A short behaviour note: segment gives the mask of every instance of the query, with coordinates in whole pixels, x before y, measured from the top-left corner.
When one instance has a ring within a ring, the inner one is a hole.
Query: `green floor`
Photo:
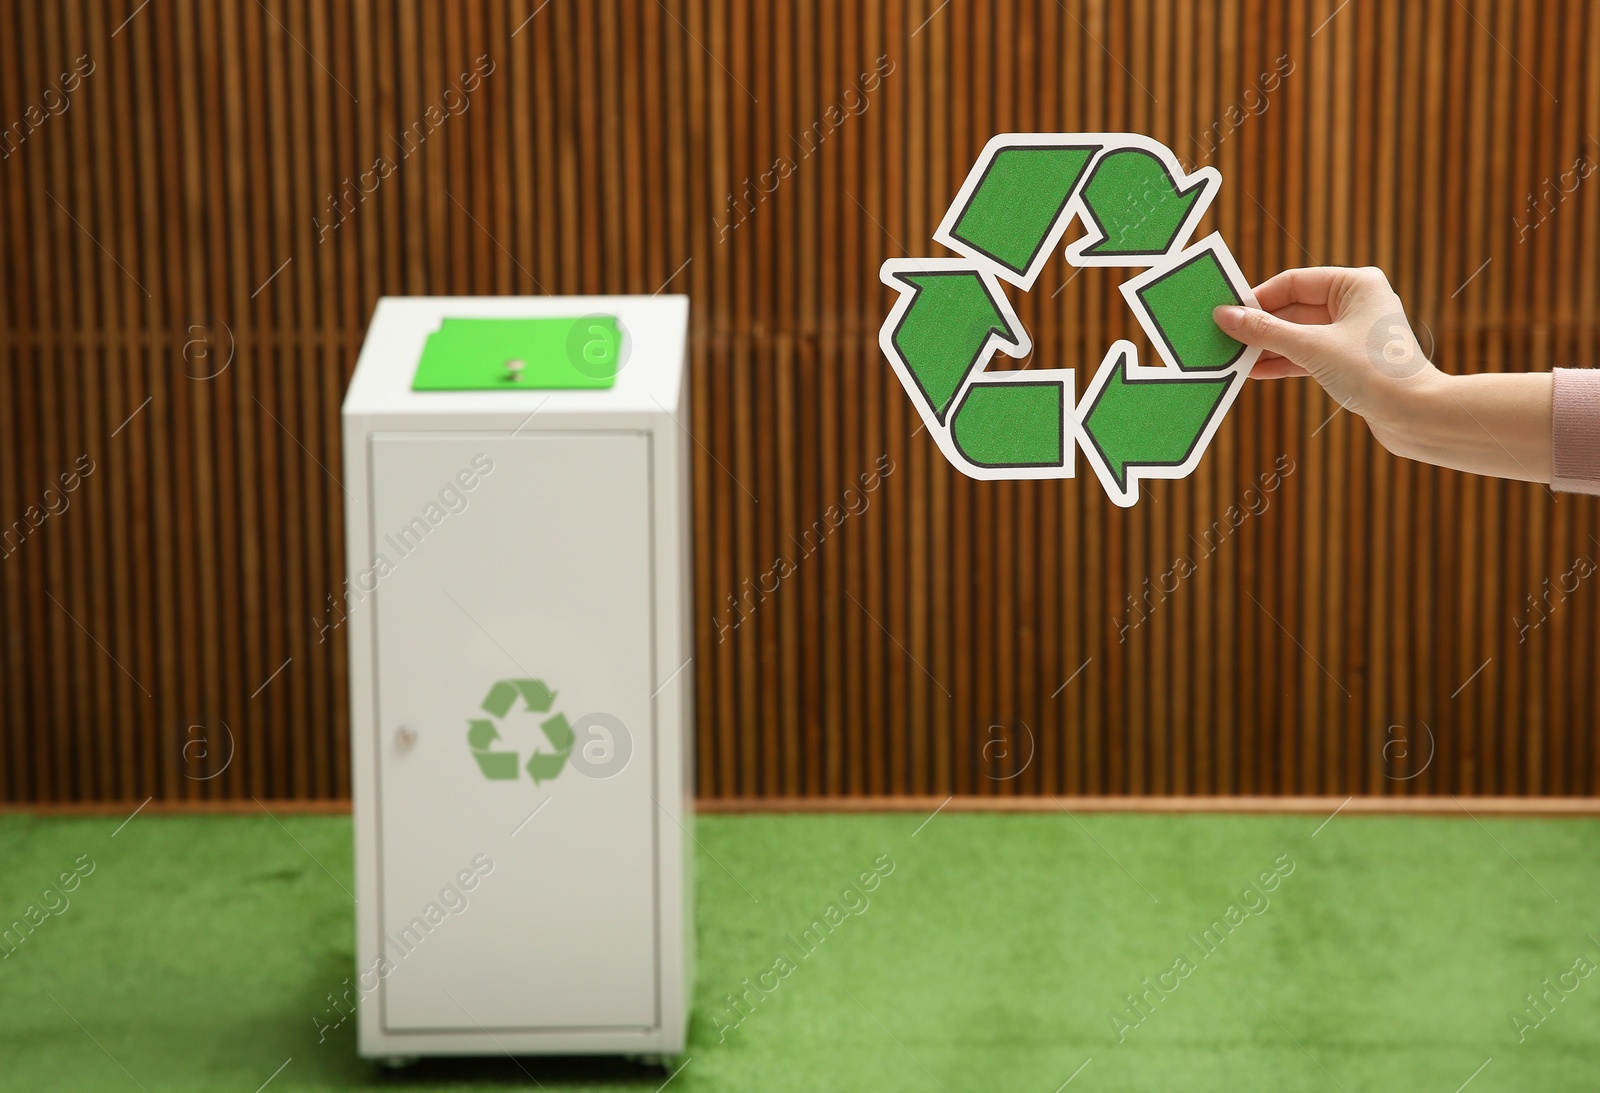
[[[1600,978],[1570,974],[1600,964],[1600,822],[1406,819],[1287,817],[1000,816],[941,813],[920,829],[921,815],[725,817],[700,820],[699,985],[690,1045],[669,1090],[1061,1091],[1161,1090],[1458,1091],[1594,1090],[1600,1083]],[[667,1073],[613,1061],[506,1059],[427,1062],[396,1075],[357,1060],[351,1022],[319,1038],[316,1022],[352,966],[351,831],[347,818],[139,817],[113,836],[118,821],[0,817],[0,919],[20,918],[64,869],[93,867],[64,907],[0,964],[0,1091],[188,1090],[479,1089],[540,1085],[547,1089],[658,1089]],[[788,955],[793,969],[741,1019],[726,997]],[[789,942],[833,903],[844,917],[814,955],[801,958]],[[887,875],[865,901],[840,893],[874,863]],[[1164,976],[1169,992],[1131,1012],[1123,998]],[[1545,1013],[1527,1011],[1527,996],[1569,973]],[[1277,866],[1274,891],[1245,891]]]

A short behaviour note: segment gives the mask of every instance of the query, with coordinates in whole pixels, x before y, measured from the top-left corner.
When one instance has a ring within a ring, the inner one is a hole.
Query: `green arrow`
[[[563,751],[553,754],[535,750],[526,764],[526,769],[536,784],[556,778],[564,768],[569,753]]]
[[[1165,254],[1173,245],[1194,204],[1204,192],[1207,181],[1204,177],[1186,190],[1180,190],[1165,164],[1153,153],[1140,149],[1124,149],[1106,153],[1097,163],[1084,186],[1084,203],[1104,238],[1082,252],[1085,257]]]
[[[497,718],[504,718],[509,711],[518,694],[518,689],[512,681],[501,680],[493,684],[481,707]]]
[[[1064,447],[1064,384],[1053,381],[1005,381],[970,385],[952,419],[952,435],[958,449],[973,464],[990,467],[1018,467],[1061,466]]]
[[[944,270],[915,273],[898,273],[893,276],[915,292],[891,338],[894,346],[938,420],[943,423],[951,402],[967,374],[977,365],[992,334],[997,334],[1015,344],[1019,344],[980,274],[964,270]]]
[[[563,769],[574,740],[575,735],[564,715],[559,713],[541,722],[541,729],[556,751],[554,755],[536,750],[531,756],[525,768],[536,783],[556,778]]]
[[[557,751],[564,752],[570,750],[574,739],[574,733],[564,715],[559,713],[541,723],[541,728],[547,738]]]
[[[499,718],[504,718],[511,708],[519,694],[525,699],[527,709],[533,712],[542,713],[550,709],[555,697],[555,692],[549,690],[544,681],[521,679],[517,680],[502,680],[494,683],[481,708]]]
[[[543,681],[533,680],[515,680],[514,683],[526,701],[526,708],[530,711],[539,713],[548,712],[556,696],[555,692],[551,691]]]
[[[518,774],[518,755],[514,752],[492,752],[488,750],[500,736],[493,721],[485,719],[469,720],[468,742],[475,759],[486,778],[494,780],[514,780]]]
[[[994,154],[950,232],[951,237],[1017,273],[1026,274],[1044,246],[1084,170],[1099,145],[1070,145],[1066,146],[1026,146],[1001,149]]]
[[[515,780],[518,776],[518,755],[514,752],[474,752],[473,755],[485,777],[491,780]]]
[[[487,751],[500,736],[493,721],[483,719],[469,720],[469,731],[467,735],[469,747],[477,751]]]
[[[1207,249],[1137,288],[1136,297],[1167,346],[1180,369],[1202,371],[1226,368],[1238,359],[1246,347],[1221,331],[1211,316],[1216,306],[1243,303],[1214,251]]]
[[[1228,389],[1232,378],[1213,379],[1183,375],[1175,371],[1171,378],[1133,379],[1128,376],[1129,352],[1125,349],[1111,365],[1112,371],[1083,417],[1083,430],[1100,454],[1120,489],[1127,491],[1130,468],[1142,466],[1177,466],[1187,459]]]

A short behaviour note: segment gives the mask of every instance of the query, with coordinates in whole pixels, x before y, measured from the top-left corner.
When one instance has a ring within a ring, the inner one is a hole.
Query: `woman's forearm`
[[[1307,375],[1316,380],[1341,407],[1365,419],[1377,441],[1396,455],[1472,473],[1550,484],[1559,490],[1600,493],[1600,369],[1557,369],[1555,373],[1447,375],[1424,357],[1399,299],[1381,270],[1371,268],[1316,267],[1285,271],[1255,288],[1256,307],[1220,306],[1213,316],[1224,333],[1262,350],[1251,375],[1268,380]]]
[[[1550,373],[1492,373],[1452,376],[1431,368],[1395,395],[1393,408],[1373,415],[1370,421],[1374,436],[1388,449],[1398,455],[1472,473],[1544,483],[1552,482],[1552,377]]]

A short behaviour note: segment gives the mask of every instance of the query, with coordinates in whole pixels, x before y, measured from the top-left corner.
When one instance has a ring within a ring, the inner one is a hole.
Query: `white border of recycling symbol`
[[[1141,480],[1183,478],[1195,470],[1260,352],[1230,340],[1210,323],[1211,308],[1220,303],[1257,303],[1220,233],[1187,242],[1221,185],[1221,174],[1209,166],[1187,174],[1167,147],[1144,135],[1128,133],[1007,133],[989,140],[932,237],[960,258],[893,258],[882,265],[879,278],[900,294],[880,331],[879,344],[945,457],[968,477],[985,480],[1072,478],[1079,447],[1114,503],[1127,508],[1137,502]],[[1162,362],[1141,366],[1134,343],[1119,339],[1108,348],[1082,399],[1075,401],[1075,368],[985,371],[996,350],[1018,360],[1032,354],[1033,342],[1012,308],[1001,281],[1029,290],[1052,259],[1074,218],[1087,230],[1063,251],[1070,266],[1143,267],[1119,288]],[[1036,200],[1007,205],[1007,172],[1041,151],[1075,164]],[[1022,248],[989,247],[964,217],[978,206],[1002,235],[1021,221]],[[1165,240],[1158,250],[1133,244],[1154,233]],[[1143,194],[1131,192],[1129,178],[1148,178]]]

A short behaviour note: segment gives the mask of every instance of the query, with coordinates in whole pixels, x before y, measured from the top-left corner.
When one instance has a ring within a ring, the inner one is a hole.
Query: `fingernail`
[[[1213,314],[1214,321],[1221,327],[1235,327],[1242,321],[1244,314],[1244,309],[1234,305],[1222,305],[1215,308]]]

